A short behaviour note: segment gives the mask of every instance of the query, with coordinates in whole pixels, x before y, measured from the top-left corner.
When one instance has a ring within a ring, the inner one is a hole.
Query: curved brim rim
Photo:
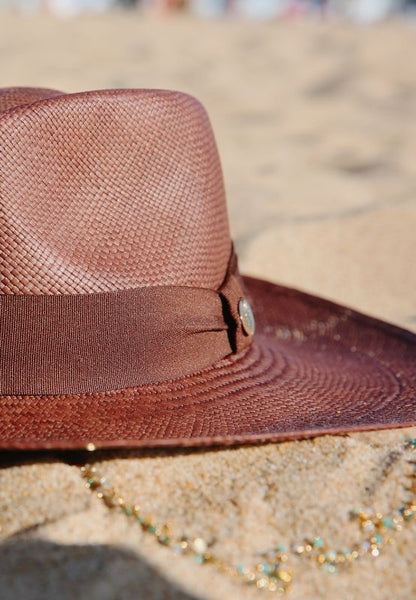
[[[244,280],[255,309],[258,329],[253,346],[241,356],[225,359],[208,370],[171,383],[88,395],[77,396],[0,397],[0,448],[12,450],[73,449],[224,446],[293,440],[325,435],[416,426],[416,335],[399,328],[314,296],[246,276]]]

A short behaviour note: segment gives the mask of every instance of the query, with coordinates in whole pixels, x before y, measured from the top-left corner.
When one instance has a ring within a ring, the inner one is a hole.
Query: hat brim
[[[311,295],[245,276],[244,281],[255,308],[257,329],[252,346],[242,354],[225,359],[206,370],[174,381],[113,391],[76,395],[40,396],[0,396],[0,448],[7,449],[85,448],[89,443],[98,448],[223,445],[296,439],[326,434],[344,434],[349,432],[411,426],[416,424],[416,335],[404,330]]]

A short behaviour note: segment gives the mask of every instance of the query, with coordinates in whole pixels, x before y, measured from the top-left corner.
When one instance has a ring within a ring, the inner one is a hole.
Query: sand
[[[3,14],[0,18],[0,85],[41,85],[69,91],[115,87],[150,87],[179,89],[196,95],[208,108],[222,155],[232,229],[242,271],[310,291],[411,329],[416,330],[416,198],[416,63],[413,59],[416,40],[416,24],[399,21],[363,28],[340,24],[292,23],[197,22],[187,18],[155,20],[132,13],[57,22],[45,17],[23,19]],[[305,536],[322,535],[332,546],[353,544],[358,531],[347,515],[355,505],[369,505],[388,512],[402,503],[407,465],[400,448],[415,429],[321,437],[314,440],[231,449],[176,452],[97,453],[93,458],[129,501],[139,501],[161,520],[170,519],[188,534],[213,538],[215,550],[230,561],[256,561],[256,554],[277,543],[292,544]],[[140,533],[124,516],[110,512],[84,487],[75,463],[85,457],[55,454],[3,456],[0,477],[0,597],[4,600],[18,599],[159,600],[227,600],[271,597],[268,593],[241,586],[210,567],[200,567],[190,558],[175,556]],[[295,558],[291,565],[294,581],[290,599],[410,600],[416,596],[414,525],[397,534],[397,542],[376,558],[365,558],[350,569],[332,576]]]

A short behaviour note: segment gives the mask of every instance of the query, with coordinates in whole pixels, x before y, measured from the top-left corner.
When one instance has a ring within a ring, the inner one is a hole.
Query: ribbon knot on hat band
[[[244,333],[238,311],[238,304],[245,295],[238,272],[236,259],[233,252],[222,287],[217,290],[179,286],[156,286],[84,295],[0,295],[0,395],[30,395],[83,393],[132,387],[166,381],[197,372],[214,364],[232,353],[241,351],[251,343],[251,337]]]

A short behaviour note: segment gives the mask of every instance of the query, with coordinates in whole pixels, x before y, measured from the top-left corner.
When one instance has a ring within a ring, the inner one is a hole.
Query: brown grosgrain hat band
[[[0,90],[0,449],[85,448],[89,442],[96,447],[191,446],[285,440],[330,433],[409,426],[416,423],[416,335],[301,291],[239,275],[232,247],[221,166],[209,118],[200,103],[189,95],[167,90],[106,90],[70,94],[44,89],[17,88]],[[257,331],[253,334],[250,310],[247,299],[254,310]]]
[[[200,288],[165,286],[149,287],[88,295],[0,296],[0,394],[63,394],[92,392],[160,382],[197,372],[235,352],[241,351],[251,342],[251,337],[245,334],[237,308],[244,295],[241,281],[238,276],[236,259],[233,252],[224,283],[218,291]]]

